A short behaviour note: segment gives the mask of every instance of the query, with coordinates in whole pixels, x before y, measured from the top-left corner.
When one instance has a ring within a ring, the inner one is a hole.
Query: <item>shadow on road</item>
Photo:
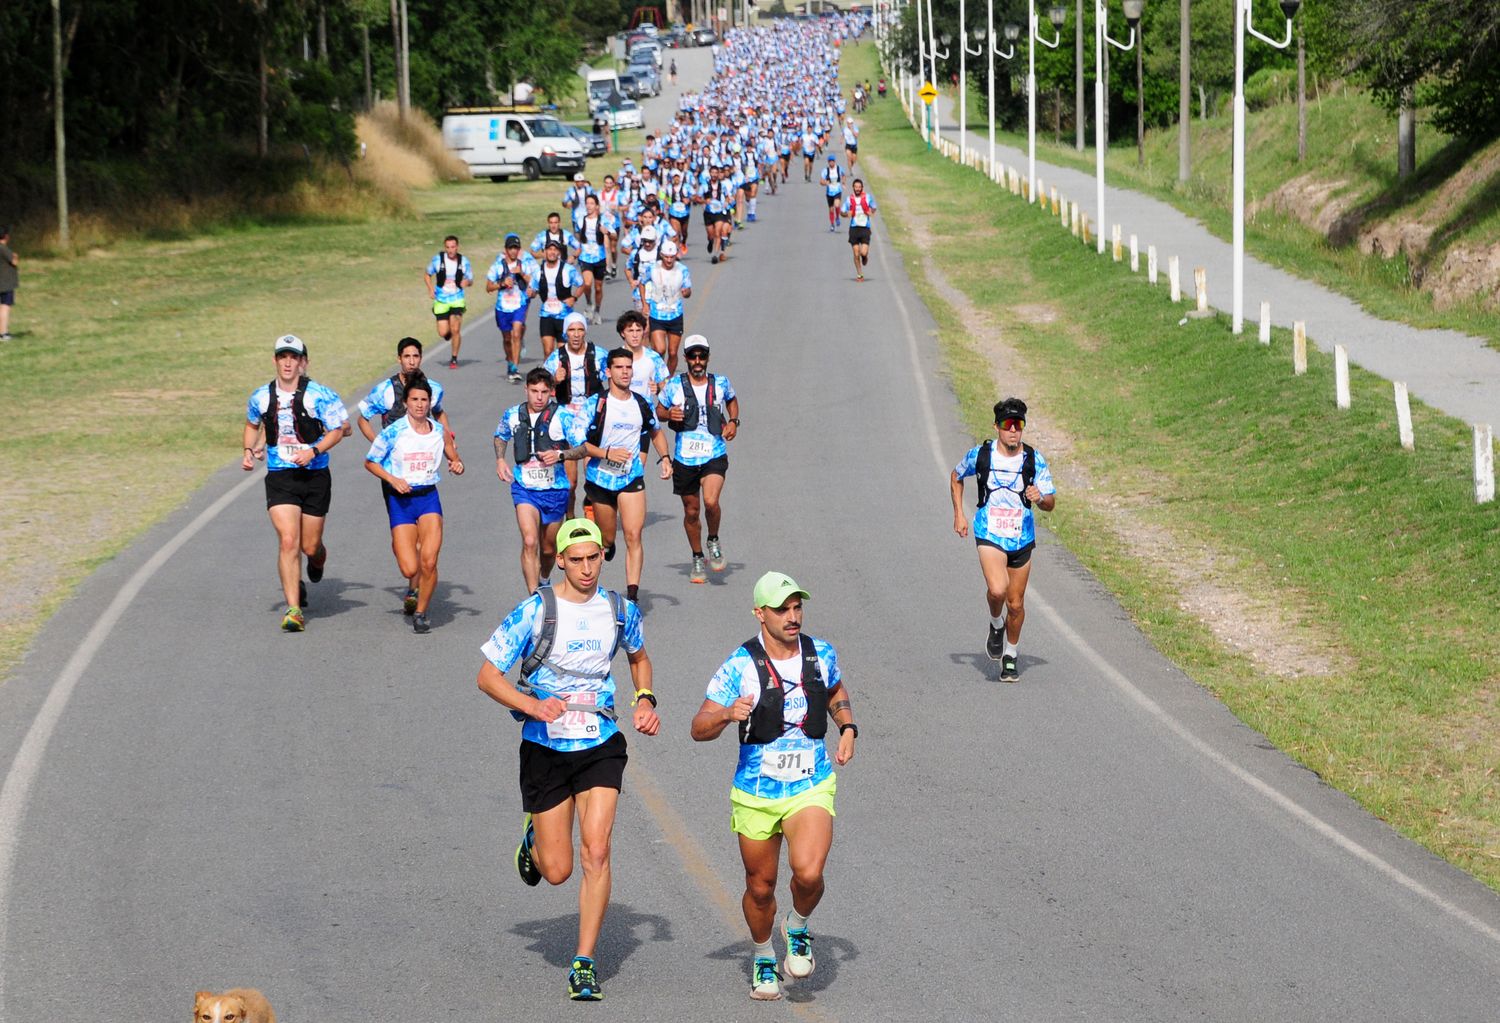
[[[669,942],[673,940],[671,925],[666,918],[655,914],[637,912],[628,904],[612,903],[605,918],[595,955],[601,979],[607,979],[616,974],[632,953],[646,941]],[[530,940],[529,948],[543,957],[549,963],[564,969],[570,966],[576,949],[578,915],[574,913],[549,919],[520,922],[510,929],[512,933]]]
[[[349,582],[331,575],[316,584],[304,582],[307,590],[307,597],[304,609],[310,617],[329,618],[336,617],[349,611],[367,606],[366,601],[346,599],[346,594],[373,588],[367,583]],[[268,612],[279,613],[285,609],[282,595],[278,593],[272,604],[266,606]]]
[[[981,652],[949,653],[950,660],[953,664],[970,666],[981,678],[992,681],[998,681],[1000,665]],[[1018,653],[1016,665],[1023,676],[1028,668],[1048,664],[1045,658]]]
[[[801,980],[783,979],[786,1000],[793,1002],[813,1001],[816,993],[824,990],[836,982],[840,964],[856,961],[860,954],[858,947],[844,938],[815,931],[814,953],[817,965],[812,977]],[[748,986],[749,982],[748,970],[753,946],[746,940],[722,947],[705,955],[705,959],[731,962],[740,972],[742,981]]]

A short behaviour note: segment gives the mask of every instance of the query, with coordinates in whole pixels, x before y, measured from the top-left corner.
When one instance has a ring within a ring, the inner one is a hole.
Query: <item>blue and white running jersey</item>
[[[543,664],[528,681],[537,700],[554,697],[573,703],[587,703],[615,710],[616,685],[612,677],[581,678],[571,672],[596,675],[608,672],[617,627],[607,597],[598,592],[582,606],[559,599],[556,632],[550,658],[562,672]],[[483,656],[503,674],[519,666],[533,647],[543,625],[543,599],[537,594],[526,599],[504,619],[481,649]],[[571,752],[592,748],[610,739],[620,728],[603,715],[572,710],[552,723],[525,718],[521,738],[561,752]],[[643,648],[642,614],[633,601],[625,601],[625,622],[619,645],[630,653]]]
[[[580,246],[577,238],[566,230],[561,230],[561,248],[560,259],[566,262],[570,255],[576,255],[579,250]],[[536,257],[539,263],[544,259],[548,235],[547,229],[537,232],[528,250]]]
[[[587,263],[596,263],[604,261],[606,257],[605,245],[597,239],[600,233],[606,236],[619,233],[619,222],[613,213],[601,210],[598,216],[598,231],[585,231],[587,218],[586,211],[582,206],[574,211],[573,220],[575,231],[582,234],[579,257],[580,261]]]
[[[809,156],[815,155],[818,142],[818,133],[810,128],[802,133],[801,143],[804,155]]]
[[[634,395],[622,400],[609,395],[601,405],[598,394],[589,399],[574,435],[581,441],[590,431],[597,415],[604,416],[604,426],[598,446],[606,450],[624,448],[631,452],[630,457],[621,463],[591,457],[586,461],[585,480],[613,491],[620,491],[644,475],[640,447],[642,424],[639,405]],[[658,428],[658,422],[653,411],[648,426],[652,429]]]
[[[436,486],[440,479],[440,469],[444,455],[445,433],[441,423],[429,418],[430,430],[427,434],[418,433],[407,416],[403,416],[383,429],[374,440],[364,460],[375,463],[387,472],[403,480],[413,487]]]
[[[367,396],[358,403],[358,413],[363,420],[372,420],[382,417],[396,405],[395,387],[390,378],[386,378],[375,385]],[[443,387],[429,376],[428,382],[432,388],[430,414],[434,418],[442,411]]]
[[[800,727],[807,715],[807,699],[801,685],[801,654],[785,661],[771,662],[784,687],[783,719],[785,726],[783,737],[770,744],[740,744],[733,788],[764,799],[781,799],[802,794],[833,775],[833,766],[823,741],[808,738]],[[721,665],[708,684],[707,699],[726,708],[745,695],[759,702],[760,684],[752,657],[741,646]],[[831,692],[841,680],[836,652],[829,643],[812,638],[826,688]],[[836,735],[836,729],[830,723],[829,731]]]
[[[857,145],[859,132],[858,128],[854,126],[846,124],[842,131],[845,147],[852,148]]]
[[[602,388],[607,388],[607,351],[599,345],[585,342],[584,352],[575,355],[566,343],[561,344],[544,360],[543,367],[555,380],[563,358],[569,359],[570,400],[566,406],[576,415],[581,415],[586,397],[587,384],[586,375],[587,364],[586,355],[591,347],[594,355],[596,376]]]
[[[679,261],[670,271],[655,261],[642,269],[639,280],[648,304],[650,318],[662,321],[670,321],[683,315],[683,292],[692,289],[692,281],[689,267]]]
[[[670,186],[668,190],[668,212],[671,217],[682,219],[689,216],[691,204],[697,193],[696,189],[692,183],[685,179],[679,184]]]
[[[300,468],[321,469],[329,465],[329,454],[318,454],[307,466],[299,466],[289,460],[291,455],[310,445],[304,444],[297,437],[294,426],[293,401],[295,392],[281,391],[278,401],[278,424],[266,424],[267,449],[266,454],[268,472]],[[348,414],[339,396],[330,389],[310,380],[303,398],[306,413],[322,423],[326,431],[341,430],[348,421]],[[247,402],[247,422],[253,426],[260,426],[270,407],[270,383],[253,391]]]
[[[569,288],[572,296],[580,296],[583,283],[581,272],[575,264],[560,261],[556,268],[549,270],[545,263],[538,264],[537,275],[531,279],[531,288],[537,291],[539,298],[542,290],[539,283],[545,275],[549,275],[549,282],[554,278],[557,285]],[[549,283],[546,298],[542,302],[540,315],[554,319],[564,317],[571,310],[559,295],[559,289]]]
[[[515,478],[527,490],[568,490],[570,485],[562,459],[548,467],[534,457],[526,463],[515,467]],[[510,444],[521,429],[522,416],[530,426],[536,420],[524,401],[504,411],[492,436]],[[548,436],[561,447],[569,447],[581,443],[582,437],[575,438],[575,418],[569,406],[558,406],[548,430]]]
[[[565,193],[562,201],[565,206],[575,205],[580,208],[583,206],[585,198],[589,195],[597,195],[596,190],[591,186],[581,188],[576,184],[569,187]]]
[[[821,179],[825,182],[826,194],[830,196],[838,196],[842,194],[844,173],[841,167],[836,163],[829,163],[822,172]]]
[[[446,268],[448,272],[442,284],[435,284],[436,301],[448,303],[460,303],[464,301],[464,289],[458,285],[460,280],[472,280],[472,267],[467,257],[460,254],[457,261],[448,258],[445,252],[440,252],[433,257],[429,263],[426,273],[436,279],[440,271]],[[455,261],[458,267],[455,274]]]
[[[850,217],[852,227],[868,227],[870,223],[870,214],[879,209],[871,192],[866,191],[857,196],[852,192],[844,198],[841,209],[842,215]]]
[[[660,388],[671,376],[664,359],[651,348],[643,346],[639,357],[634,360],[632,371],[631,389],[649,401],[653,401]]]
[[[1020,550],[1035,542],[1034,515],[1021,501],[1024,452],[1006,457],[994,440],[984,442],[991,445],[990,495],[986,505],[976,509],[971,520],[975,541],[984,540],[1008,551]],[[1056,492],[1047,462],[1039,451],[1035,453],[1035,485],[1044,497]],[[980,445],[971,448],[953,470],[960,480],[976,475]]]
[[[486,281],[499,284],[504,277],[511,276],[518,270],[534,286],[539,264],[530,254],[523,251],[514,268],[510,266],[503,251],[494,261],[486,274]],[[526,307],[528,300],[526,289],[515,280],[515,287],[503,288],[496,292],[496,308],[504,312],[514,312]]]
[[[699,409],[698,425],[695,430],[677,432],[673,459],[683,465],[699,466],[727,454],[727,445],[723,438],[709,433],[706,397],[708,383],[705,379],[703,394],[694,389]],[[658,404],[665,409],[683,406],[685,402],[681,375],[673,375],[658,395]],[[725,405],[736,396],[727,376],[712,374],[716,404]]]

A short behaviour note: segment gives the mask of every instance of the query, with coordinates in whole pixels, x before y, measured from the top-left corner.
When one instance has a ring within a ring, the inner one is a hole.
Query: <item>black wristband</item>
[[[856,724],[852,722],[838,726],[841,737],[846,732],[852,731],[856,739],[858,737],[859,731]]]

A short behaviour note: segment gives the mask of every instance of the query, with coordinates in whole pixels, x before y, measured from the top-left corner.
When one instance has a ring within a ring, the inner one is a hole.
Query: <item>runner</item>
[[[564,318],[571,314],[583,287],[583,280],[576,266],[561,261],[562,245],[553,238],[544,243],[544,262],[539,266],[532,280],[532,292],[540,298],[539,331],[542,340],[544,360],[552,356],[563,334]]]
[[[803,602],[811,596],[783,573],[769,571],[758,580],[753,591],[754,614],[760,623],[759,635],[737,648],[711,678],[705,700],[692,722],[691,735],[696,741],[716,740],[729,724],[738,723],[740,747],[731,793],[731,828],[737,835],[747,883],[742,905],[752,944],[751,998],[774,1001],[783,995],[771,938],[777,909],[775,896],[783,836],[788,849],[792,906],[781,927],[786,946],[785,975],[798,980],[810,976],[815,967],[808,919],[825,894],[824,867],[831,848],[837,778],[832,765],[843,767],[853,759],[858,732],[834,647],[802,633]],[[837,747],[831,762],[825,744],[829,716],[838,727]]]
[[[581,313],[570,313],[566,319],[566,344],[549,355],[542,366],[556,381],[556,400],[568,409],[575,421],[580,423],[587,419],[587,404],[590,399],[607,391],[607,350],[586,340],[587,320]],[[574,510],[579,473],[575,458],[564,467],[570,483],[567,505],[567,517],[571,518]]]
[[[465,470],[456,450],[453,435],[429,415],[433,400],[433,385],[419,372],[405,382],[405,415],[386,426],[373,442],[365,458],[365,469],[381,480],[397,567],[408,582],[403,599],[403,613],[411,614],[414,633],[425,634],[431,630],[428,612],[437,582],[437,565],[443,537],[442,505],[436,488],[440,478],[439,459],[446,455],[449,471],[458,477]]]
[[[512,233],[505,238],[504,247],[486,274],[486,290],[496,295],[495,321],[504,345],[508,379],[513,383],[520,383],[519,364],[523,350],[529,299],[534,292],[533,286],[540,267],[536,260],[522,251],[520,236]]]
[[[573,414],[555,400],[555,379],[545,368],[535,367],[526,376],[526,400],[504,411],[493,434],[497,477],[509,486],[522,543],[520,556],[523,579],[530,594],[548,582],[556,558],[555,543],[556,532],[567,510],[573,481],[562,463],[573,425]],[[506,459],[506,445],[513,441],[514,470]]]
[[[572,184],[563,197],[563,203],[565,207],[569,208],[576,222],[577,212],[582,206],[585,196],[596,194],[583,171],[578,171],[573,175]]]
[[[677,434],[672,464],[673,491],[683,502],[685,531],[692,551],[690,583],[707,583],[700,517],[700,506],[707,519],[707,567],[718,573],[726,568],[719,537],[721,515],[720,498],[727,470],[727,443],[734,440],[739,426],[739,402],[728,377],[708,372],[710,349],[703,334],[688,337],[684,352],[689,371],[668,380],[659,397],[659,415]]]
[[[606,270],[606,278],[613,281],[617,275],[617,263],[619,247],[618,231],[623,228],[623,222],[620,218],[619,206],[620,190],[614,175],[605,174],[599,194],[601,211],[614,215],[618,226],[616,235],[607,236],[606,241],[608,252],[608,266]]]
[[[663,479],[670,478],[669,454],[650,403],[629,389],[634,361],[629,349],[617,348],[608,353],[609,390],[592,400],[582,425],[587,462],[584,488],[603,536],[606,562],[613,559],[617,523],[625,534],[627,595],[633,601],[637,599],[644,560],[642,533],[646,515],[645,481],[641,457],[649,445],[655,445]]]
[[[575,233],[580,246],[579,265],[581,269],[582,292],[585,302],[593,306],[592,323],[602,323],[602,303],[607,266],[608,249],[619,230],[619,224],[612,213],[602,212],[597,194],[589,193],[574,216]]]
[[[616,322],[616,329],[625,347],[631,351],[634,361],[631,382],[631,389],[649,401],[654,401],[662,386],[671,376],[664,359],[644,343],[648,326],[648,318],[637,310],[631,309],[620,315]]]
[[[820,144],[818,134],[810,120],[804,120],[800,138],[804,163],[804,181],[809,183],[812,179],[813,166]]]
[[[308,349],[298,336],[287,334],[274,343],[275,378],[252,393],[247,404],[247,420],[243,432],[243,469],[250,472],[260,456],[267,459],[265,489],[268,512],[279,541],[278,572],[287,606],[281,625],[283,632],[302,632],[305,627],[306,589],[301,580],[301,557],[306,554],[308,579],[316,584],[323,578],[328,552],[322,538],[331,499],[331,478],[328,453],[349,431],[347,413],[337,393],[307,378]],[[265,445],[257,444],[264,429]]]
[[[855,178],[852,183],[852,192],[844,201],[843,214],[849,217],[850,223],[848,239],[851,249],[857,281],[864,281],[863,269],[868,263],[868,255],[872,232],[870,223],[877,210],[873,196],[865,191],[862,179]]]
[[[603,548],[598,527],[584,519],[563,522],[558,535],[558,555],[563,563],[563,579],[554,587],[544,587],[512,610],[481,649],[485,659],[476,681],[480,690],[523,722],[520,756],[521,804],[525,813],[523,837],[514,857],[518,873],[526,885],[561,885],[572,875],[575,859],[572,824],[577,816],[583,879],[580,889],[577,943],[568,978],[569,999],[594,1002],[604,998],[593,957],[611,892],[610,840],[627,756],[626,741],[616,721],[616,686],[609,667],[617,647],[625,646],[635,694],[631,723],[641,735],[655,736],[660,728],[651,662],[644,647],[641,614],[635,604],[599,587]],[[518,685],[506,676],[519,665]]]
[[[851,116],[846,118],[842,131],[849,170],[852,175],[857,161],[859,128],[855,124],[854,118]],[[862,102],[859,108],[863,109]]]
[[[836,232],[840,223],[840,207],[842,200],[844,172],[839,166],[834,155],[830,153],[827,157],[827,165],[822,173],[821,178],[825,185],[829,224],[829,232]]]
[[[571,264],[575,262],[578,246],[577,238],[562,229],[561,214],[552,211],[546,218],[546,227],[535,236],[530,246],[530,251],[534,258],[542,258],[549,241],[556,241],[559,247],[560,258]]]
[[[653,349],[665,358],[669,373],[675,373],[684,326],[684,300],[692,295],[692,279],[688,266],[677,264],[678,246],[669,239],[661,245],[658,261],[646,267],[640,278],[644,312],[649,313],[651,344]]]
[[[699,199],[704,205],[703,220],[707,237],[707,248],[711,255],[711,263],[716,264],[728,257],[722,252],[728,243],[728,237],[732,230],[730,207],[734,201],[736,189],[722,165],[715,164],[710,167],[708,182]]]
[[[379,417],[382,428],[389,426],[406,414],[404,395],[409,382],[418,377],[426,377],[421,368],[423,350],[420,341],[410,336],[398,340],[397,351],[399,368],[397,373],[375,385],[367,396],[359,404],[357,425],[367,441],[375,441],[378,432],[370,423]],[[426,378],[430,388],[430,415],[447,430],[451,430],[443,404],[443,387],[436,381]]]
[[[438,334],[442,340],[451,342],[449,369],[457,369],[461,344],[461,327],[466,308],[464,289],[473,284],[472,268],[468,258],[460,254],[457,236],[449,234],[444,241],[444,250],[433,257],[428,266],[424,278],[430,296]]]
[[[1020,398],[1009,397],[993,406],[997,438],[970,449],[952,472],[950,486],[954,510],[954,531],[963,538],[970,532],[962,508],[964,478],[976,476],[978,499],[972,522],[991,620],[985,651],[991,659],[1001,661],[1000,681],[1018,682],[1017,646],[1025,616],[1024,599],[1035,542],[1033,506],[1049,512],[1055,507],[1055,488],[1045,458],[1022,440],[1028,406]]]

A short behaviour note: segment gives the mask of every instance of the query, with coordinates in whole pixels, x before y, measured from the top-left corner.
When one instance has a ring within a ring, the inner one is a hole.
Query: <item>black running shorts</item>
[[[1025,566],[1031,559],[1035,547],[1034,543],[1029,544],[1019,550],[1008,550],[990,541],[982,539],[976,539],[976,546],[989,547],[1003,552],[1007,556],[1007,569],[1017,569]]]
[[[267,508],[288,504],[298,506],[304,515],[315,517],[326,517],[331,503],[331,474],[328,468],[316,469],[294,468],[269,471],[265,479],[265,488]]]
[[[727,473],[727,454],[700,465],[691,466],[672,460],[672,477],[673,493],[678,496],[696,495],[701,489],[703,477],[713,475],[724,477]]]
[[[539,743],[523,740],[520,745],[519,779],[523,811],[534,814],[549,810],[581,792],[595,788],[621,789],[623,774],[628,759],[627,746],[623,733],[617,733],[596,747],[570,752],[559,752]]]
[[[849,232],[848,241],[851,246],[860,244],[869,245],[871,238],[871,228],[867,227],[850,227]]]

